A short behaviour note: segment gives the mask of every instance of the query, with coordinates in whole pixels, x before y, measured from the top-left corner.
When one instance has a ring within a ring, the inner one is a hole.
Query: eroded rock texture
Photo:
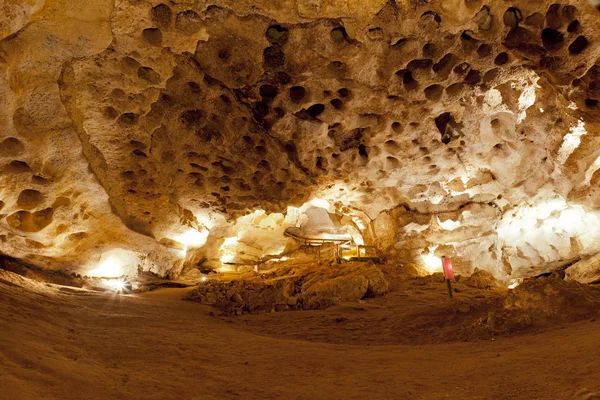
[[[141,269],[175,277],[184,266],[221,257],[228,238],[239,238],[236,218],[244,218],[265,240],[248,244],[257,255],[267,254],[270,240],[282,241],[282,226],[303,222],[295,208],[314,198],[328,201],[387,256],[426,264],[433,255],[454,254],[458,271],[468,274],[478,267],[504,279],[542,272],[600,251],[600,174],[600,14],[589,2],[505,1],[454,0],[450,1],[199,1],[195,3],[123,0],[74,3],[60,0],[8,1],[0,18],[0,95],[4,102],[0,112],[0,237],[3,253],[48,266],[89,272],[115,251],[129,253],[123,272]]]

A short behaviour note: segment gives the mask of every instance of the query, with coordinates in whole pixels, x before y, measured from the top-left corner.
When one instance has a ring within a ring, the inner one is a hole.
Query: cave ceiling
[[[327,200],[338,212],[359,220],[364,237],[392,257],[420,260],[419,255],[450,247],[467,273],[480,266],[499,276],[534,273],[600,250],[598,229],[600,148],[600,13],[588,2],[467,0],[435,1],[351,0],[177,1],[92,0],[79,3],[60,0],[9,0],[0,6],[0,240],[2,253],[47,267],[82,270],[113,248],[130,251],[138,269],[176,275],[185,265],[210,256],[222,239],[235,234],[236,220],[260,211],[286,215],[272,219],[278,224],[290,223],[288,207],[299,207],[314,198]]]

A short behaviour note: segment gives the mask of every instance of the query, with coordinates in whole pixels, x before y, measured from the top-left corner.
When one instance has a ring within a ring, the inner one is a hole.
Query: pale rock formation
[[[0,182],[0,252],[50,268],[71,269],[89,275],[112,269],[124,274],[145,270],[175,278],[184,267],[206,262],[218,268],[223,257],[249,263],[280,254],[294,247],[282,234],[286,227],[306,224],[306,201],[314,200],[390,258],[418,263],[436,271],[441,254],[453,256],[458,273],[469,274],[477,267],[505,280],[545,272],[600,251],[600,174],[600,13],[588,2],[441,0],[424,1],[218,0],[191,3],[129,0],[70,2],[59,0],[7,0],[0,7]]]
[[[565,280],[572,280],[584,283],[596,283],[600,282],[600,253],[590,257],[587,257],[575,263],[567,268],[565,272]]]

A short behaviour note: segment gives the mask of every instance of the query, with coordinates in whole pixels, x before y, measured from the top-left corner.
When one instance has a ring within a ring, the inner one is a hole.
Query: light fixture
[[[117,279],[112,279],[105,281],[103,286],[112,291],[118,293],[122,293],[131,292],[132,288],[131,284],[127,279],[123,278],[115,278]]]

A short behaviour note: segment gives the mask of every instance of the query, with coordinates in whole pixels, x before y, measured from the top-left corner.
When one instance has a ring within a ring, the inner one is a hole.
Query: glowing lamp
[[[110,286],[116,291],[120,291],[124,289],[125,288],[125,284],[123,280],[114,279],[116,280],[109,281],[109,286]]]
[[[453,267],[451,259],[447,257],[443,256],[442,259],[442,266],[444,275],[446,280],[449,281],[453,281],[454,279]]]
[[[104,284],[108,289],[117,293],[121,293],[130,292],[132,291],[132,285],[128,280],[120,278],[116,279],[112,279],[105,282]]]

